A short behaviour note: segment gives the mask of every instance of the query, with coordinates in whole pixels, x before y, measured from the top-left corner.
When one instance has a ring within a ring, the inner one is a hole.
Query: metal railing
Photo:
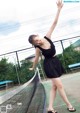
[[[6,58],[11,62],[17,63],[19,68],[20,66],[20,61],[23,60],[32,55],[36,52],[35,51],[33,47],[28,47],[30,48],[26,48],[15,51],[13,51],[6,53],[0,55],[0,59],[5,57]],[[63,52],[65,49],[66,48],[70,46],[70,45],[75,43],[76,41],[80,40],[80,36],[74,36],[76,37],[71,37],[69,38],[56,41],[53,42],[56,48],[56,54],[60,54],[63,53]],[[80,48],[80,45],[79,46]]]

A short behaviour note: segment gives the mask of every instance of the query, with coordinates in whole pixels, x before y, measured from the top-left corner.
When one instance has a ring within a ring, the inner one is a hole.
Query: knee
[[[57,88],[59,89],[63,89],[63,85],[60,83],[61,84],[57,84]]]
[[[53,84],[52,89],[56,91],[57,90],[57,86],[55,84],[54,86]]]

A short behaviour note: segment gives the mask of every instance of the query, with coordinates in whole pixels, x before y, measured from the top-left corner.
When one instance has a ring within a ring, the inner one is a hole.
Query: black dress
[[[45,73],[48,78],[56,78],[61,76],[65,71],[59,59],[55,56],[54,56],[56,52],[55,47],[53,43],[50,39],[45,36],[44,38],[50,43],[51,47],[48,49],[44,49],[39,46],[35,46],[37,47],[41,50],[43,55],[45,58],[44,59],[43,66]]]

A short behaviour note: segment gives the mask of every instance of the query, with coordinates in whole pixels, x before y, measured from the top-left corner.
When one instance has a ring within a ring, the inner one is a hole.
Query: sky
[[[38,34],[43,37],[46,33],[54,19],[57,9],[56,4],[56,0],[0,0],[0,54],[2,54],[13,51],[26,48],[31,46],[28,41],[28,36],[31,34]],[[52,35],[52,40],[54,41],[62,39],[69,38],[73,36],[77,36],[80,35],[80,1],[79,3],[75,2],[76,3],[70,3],[64,2],[64,5],[61,12],[58,23]]]

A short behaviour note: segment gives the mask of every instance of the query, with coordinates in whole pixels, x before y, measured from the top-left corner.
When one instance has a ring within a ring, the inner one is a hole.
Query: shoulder
[[[43,37],[50,42],[52,42],[51,39],[46,36]]]
[[[45,35],[44,38],[51,39]]]

